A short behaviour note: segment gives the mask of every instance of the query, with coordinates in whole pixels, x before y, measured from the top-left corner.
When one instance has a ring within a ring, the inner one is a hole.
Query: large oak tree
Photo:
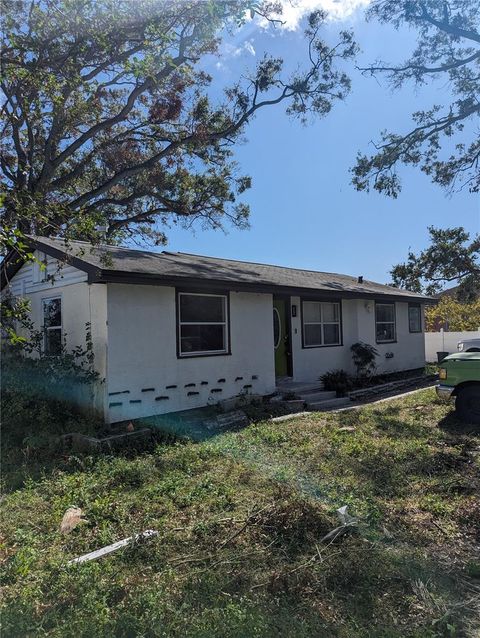
[[[396,198],[402,186],[397,170],[399,164],[418,166],[433,182],[450,191],[465,187],[474,192],[480,192],[480,9],[478,0],[373,0],[367,12],[367,17],[395,27],[415,29],[418,35],[416,48],[407,60],[398,64],[379,62],[363,69],[364,73],[376,76],[386,76],[395,90],[409,83],[418,88],[437,79],[450,88],[452,98],[448,103],[432,104],[430,108],[413,113],[413,127],[407,132],[384,132],[375,144],[375,151],[372,155],[359,154],[353,173],[353,183],[359,191],[373,189]]]
[[[326,14],[315,11],[307,21],[304,58],[297,61],[296,71],[287,75],[283,60],[264,54],[254,68],[225,89],[222,99],[210,89],[211,78],[205,71],[205,59],[218,52],[222,38],[228,38],[248,20],[260,17],[274,28],[278,5],[243,0],[4,0],[2,15],[3,144],[1,162],[5,192],[1,214],[4,228],[36,233],[94,239],[97,227],[105,227],[109,241],[120,241],[126,234],[161,243],[169,223],[202,224],[216,229],[227,221],[239,227],[247,225],[248,209],[238,196],[250,186],[250,178],[239,173],[232,151],[257,111],[282,104],[291,117],[325,116],[336,101],[344,99],[351,83],[337,63],[356,54],[351,34],[341,31],[336,42],[329,45],[319,37]]]

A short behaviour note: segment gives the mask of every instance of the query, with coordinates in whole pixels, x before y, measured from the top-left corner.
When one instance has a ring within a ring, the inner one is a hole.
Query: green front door
[[[273,304],[274,351],[275,353],[275,373],[277,377],[287,376],[288,372],[287,355],[287,342],[286,305],[285,299],[274,299]]]

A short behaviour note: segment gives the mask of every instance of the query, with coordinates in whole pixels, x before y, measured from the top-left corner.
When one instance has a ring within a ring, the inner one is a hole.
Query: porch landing
[[[318,380],[309,382],[301,382],[295,381],[290,377],[277,377],[276,382],[276,386],[277,392],[282,393],[286,393],[293,392],[295,393],[323,391],[323,386],[322,382]]]
[[[324,391],[323,385],[320,381],[304,382],[298,382],[294,381],[290,378],[277,378],[276,388],[279,395],[294,395],[297,400],[303,400],[306,410],[318,411],[341,407],[349,404],[351,400],[347,397],[337,397],[335,391]]]

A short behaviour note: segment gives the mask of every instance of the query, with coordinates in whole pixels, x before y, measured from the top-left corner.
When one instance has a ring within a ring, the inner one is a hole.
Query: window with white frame
[[[306,348],[341,344],[341,326],[340,303],[335,302],[304,301],[302,305],[303,327],[303,346]]]
[[[422,332],[422,327],[421,308],[420,304],[409,304],[408,309],[409,332],[413,333],[417,333]]]
[[[178,326],[179,352],[180,356],[195,356],[227,353],[229,349],[228,336],[228,307],[226,295],[194,293],[187,293],[179,292],[178,297]]]
[[[376,303],[376,339],[377,343],[387,343],[396,341],[396,331],[395,308],[395,303]]]
[[[43,299],[43,319],[44,341],[44,346],[45,354],[52,356],[61,354],[62,345],[62,314],[61,297],[56,298]]]

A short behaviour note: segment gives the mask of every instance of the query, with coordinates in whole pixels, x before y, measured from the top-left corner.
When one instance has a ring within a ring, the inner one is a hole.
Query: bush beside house
[[[4,302],[4,308],[13,310],[3,316],[4,341],[1,353],[2,466],[5,473],[17,467],[19,471],[24,463],[38,463],[40,469],[44,460],[50,458],[53,450],[59,447],[59,436],[66,433],[75,432],[91,434],[105,427],[103,421],[90,409],[82,408],[82,403],[91,405],[90,397],[99,378],[93,367],[92,340],[88,324],[86,328],[86,348],[78,347],[68,353],[63,343],[59,354],[55,356],[46,356],[43,346],[44,332],[35,330],[28,316],[28,307],[20,308]]]

